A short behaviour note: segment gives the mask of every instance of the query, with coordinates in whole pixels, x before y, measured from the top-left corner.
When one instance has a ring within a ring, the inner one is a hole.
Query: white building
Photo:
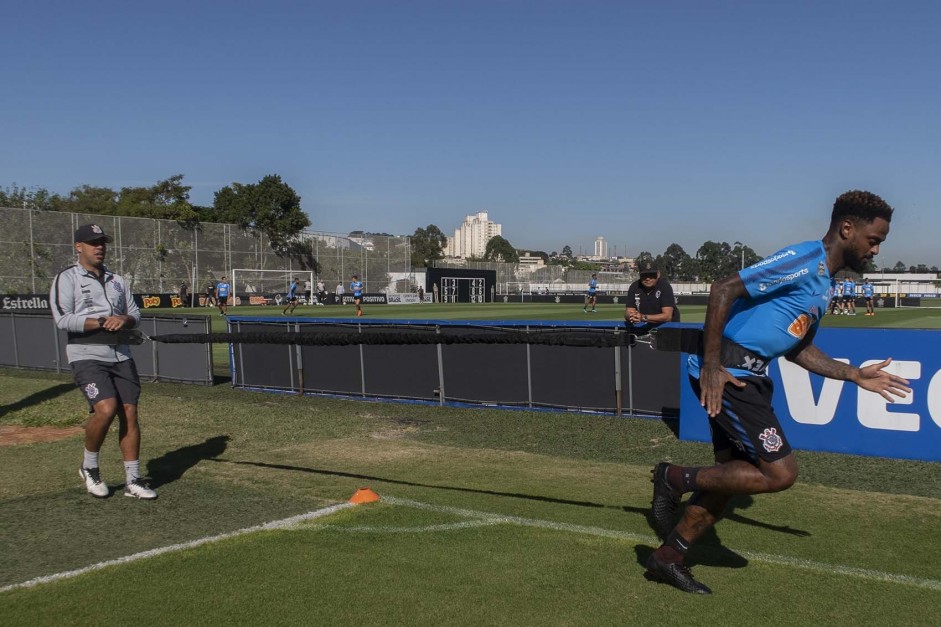
[[[608,259],[608,246],[606,241],[604,237],[600,236],[595,239],[594,245],[594,253],[593,257],[597,259]]]
[[[448,239],[447,244],[444,249],[445,256],[454,258],[483,257],[485,253],[487,243],[493,236],[502,235],[502,225],[489,221],[487,212],[480,212],[474,215],[466,216],[463,224],[454,231],[454,236]]]

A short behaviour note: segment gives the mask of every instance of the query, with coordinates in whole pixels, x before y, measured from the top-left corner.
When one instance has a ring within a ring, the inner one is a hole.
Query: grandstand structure
[[[368,292],[395,291],[395,277],[412,276],[410,238],[402,236],[369,236],[353,238],[344,235],[310,231],[302,232],[296,240],[309,243],[312,260],[277,254],[264,234],[244,230],[235,224],[212,223],[184,223],[171,220],[48,211],[18,208],[0,208],[0,291],[7,294],[40,294],[48,292],[56,273],[75,262],[73,233],[80,224],[97,223],[115,240],[109,245],[107,265],[125,278],[134,292],[173,293],[186,281],[192,292],[201,293],[207,283],[216,281],[224,275],[231,277],[232,268],[288,272],[312,271],[328,284],[347,283],[352,273],[360,276]]]

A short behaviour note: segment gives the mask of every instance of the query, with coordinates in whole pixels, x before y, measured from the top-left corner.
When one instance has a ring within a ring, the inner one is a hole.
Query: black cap
[[[98,224],[87,224],[79,227],[74,234],[74,243],[84,243],[103,239],[104,241],[109,243],[113,241],[113,239],[105,233],[103,229]]]
[[[658,269],[655,263],[651,261],[646,261],[639,265],[639,273],[641,276],[646,275],[654,275],[658,273]]]

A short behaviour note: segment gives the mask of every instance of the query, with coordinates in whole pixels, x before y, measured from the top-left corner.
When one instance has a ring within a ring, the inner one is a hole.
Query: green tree
[[[56,203],[61,202],[62,198],[56,194],[52,194],[45,188],[36,186],[26,187],[21,187],[15,183],[6,188],[0,188],[0,207],[4,207],[23,208],[41,210],[49,210],[54,209]]]
[[[176,220],[182,222],[191,222],[197,219],[198,215],[189,202],[189,196],[190,186],[182,185],[183,175],[178,174],[149,187],[125,187],[121,189],[117,201],[116,215]]]
[[[700,280],[707,282],[712,282],[724,277],[739,269],[740,263],[733,252],[732,247],[726,242],[720,242],[707,241],[697,251],[696,258],[698,263]]]
[[[73,189],[57,208],[62,211],[107,215],[116,215],[118,195],[113,189],[102,187],[95,187],[86,184]]]
[[[430,224],[424,228],[417,228],[411,237],[411,266],[416,267],[424,267],[431,266],[433,262],[442,259],[444,255],[443,249],[447,242],[447,238],[436,225]]]
[[[488,240],[485,251],[484,259],[488,261],[500,261],[510,263],[515,263],[519,261],[519,257],[518,253],[508,240],[499,235],[497,235]]]
[[[561,254],[566,257],[570,258],[573,256],[573,252],[571,246],[569,245],[565,245],[562,249],[562,250]]]
[[[897,273],[903,273],[907,271],[906,265],[901,261],[897,261],[891,271]]]
[[[656,262],[655,257],[648,251],[641,251],[635,259],[635,266],[639,268],[642,265],[648,262]]]
[[[663,276],[673,280],[690,280],[694,277],[692,259],[679,244],[673,243],[667,247],[664,253],[656,258],[656,263]]]
[[[246,184],[234,183],[215,192],[213,208],[215,216],[222,221],[234,223],[245,230],[254,233],[262,233],[270,239],[272,249],[281,254],[288,254],[290,241],[311,224],[310,220],[300,207],[300,196],[278,175],[267,175],[255,184]]]

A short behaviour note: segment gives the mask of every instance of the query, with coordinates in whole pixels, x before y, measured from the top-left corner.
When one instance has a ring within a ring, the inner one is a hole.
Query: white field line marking
[[[657,545],[659,541],[650,536],[595,527],[497,514],[486,512],[434,505],[393,497],[382,497],[382,501],[390,504],[467,517],[490,522],[548,529],[595,536],[647,543]],[[920,578],[868,569],[818,562],[801,558],[750,551],[735,551],[739,554],[749,560],[777,566],[791,567],[826,574],[839,574],[865,580],[906,585],[941,592],[941,580]]]
[[[348,503],[339,504],[287,518],[240,529],[234,531],[149,550],[101,562],[77,569],[39,577],[20,583],[0,587],[0,593],[20,588],[29,588],[42,584],[74,577],[115,565],[125,564],[167,553],[176,552],[197,547],[202,545],[262,531],[285,529],[295,526],[302,522],[326,516],[355,505]]]
[[[322,524],[301,527],[299,530],[310,529],[327,530],[351,533],[417,533],[449,531],[497,525],[503,522],[499,520],[474,519],[460,522],[411,527],[389,526],[353,526]]]

